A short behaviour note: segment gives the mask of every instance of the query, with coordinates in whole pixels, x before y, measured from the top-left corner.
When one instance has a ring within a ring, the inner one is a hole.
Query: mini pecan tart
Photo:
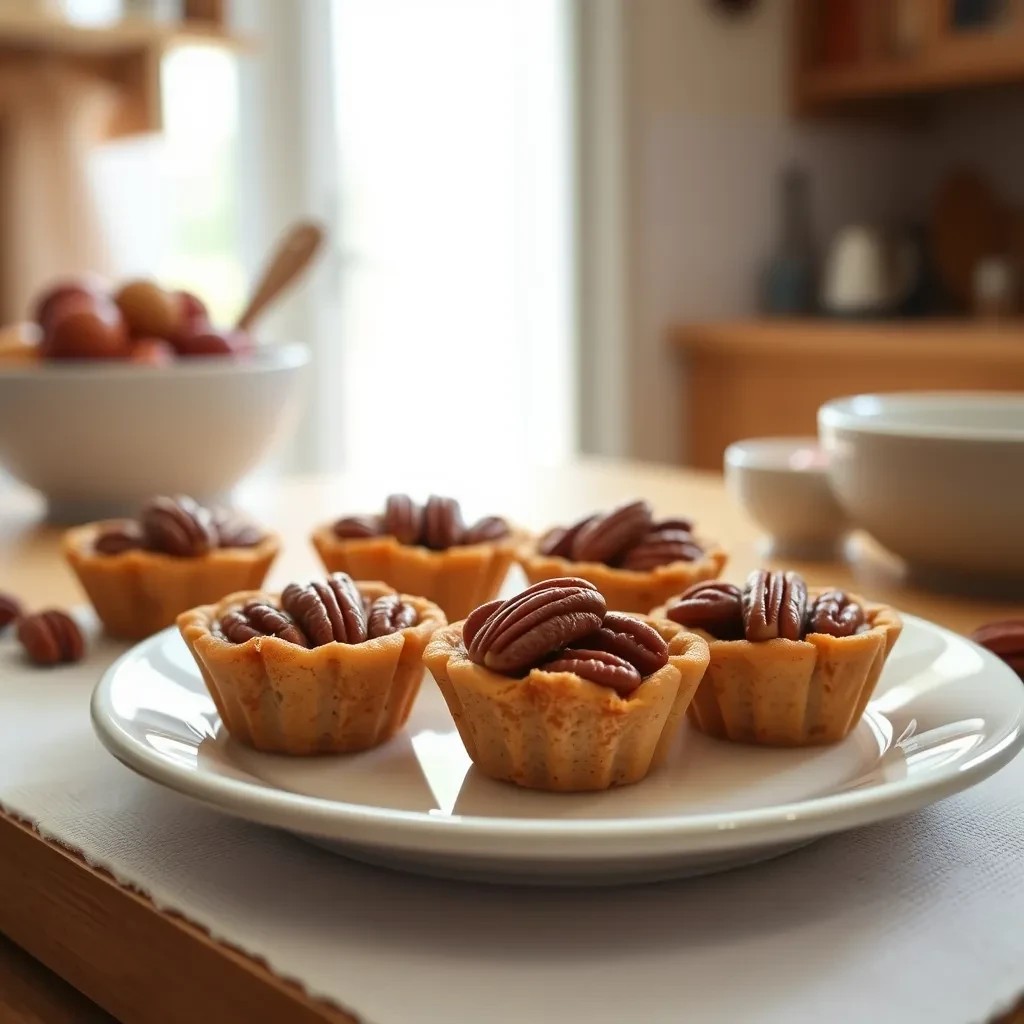
[[[237,740],[258,750],[298,756],[366,750],[387,741],[404,726],[423,678],[422,654],[433,632],[447,623],[442,610],[426,599],[400,594],[380,582],[357,582],[339,572],[309,584],[290,583],[279,595],[246,590],[178,615],[177,623],[229,734]]]
[[[513,531],[504,519],[490,515],[466,526],[459,503],[451,498],[432,495],[422,507],[405,493],[389,495],[382,515],[351,515],[315,529],[311,540],[328,572],[342,571],[360,579],[379,579],[404,592],[420,594],[440,605],[450,619],[462,618],[480,604],[493,598],[498,593],[512,562],[516,546],[524,541],[526,535]]]
[[[605,595],[609,609],[630,612],[644,612],[698,581],[718,577],[728,558],[722,547],[694,538],[692,521],[680,518],[656,520],[647,501],[632,501],[605,513],[593,514],[567,527],[553,527],[537,540],[520,545],[516,557],[531,583],[567,575],[577,576],[590,580]]]
[[[750,574],[743,588],[720,580],[700,582],[651,614],[668,618],[709,641],[710,665],[688,712],[691,723],[702,732],[721,739],[772,746],[804,746],[833,743],[846,737],[860,720],[888,656],[903,627],[897,612],[838,589],[809,590],[798,573],[760,570]]]
[[[494,600],[474,610],[466,620],[436,632],[423,657],[445,698],[470,758],[481,773],[528,788],[556,791],[591,791],[638,782],[665,758],[708,663],[707,642],[667,620],[607,612],[603,595],[588,581],[577,577],[543,581],[507,601]]]
[[[277,537],[236,512],[208,509],[186,496],[157,496],[144,503],[137,519],[108,520],[71,529],[64,535],[64,553],[108,633],[124,639],[139,639],[174,624],[177,614],[191,607],[217,600],[227,593],[261,586],[280,546]]]

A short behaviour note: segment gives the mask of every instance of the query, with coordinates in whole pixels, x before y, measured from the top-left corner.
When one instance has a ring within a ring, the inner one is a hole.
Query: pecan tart
[[[188,496],[157,496],[144,503],[137,519],[109,520],[73,528],[64,535],[64,553],[108,633],[126,639],[139,639],[174,624],[177,615],[189,607],[217,600],[229,592],[260,587],[279,549],[278,538],[235,511],[206,509]]]
[[[495,600],[476,608],[465,621],[437,631],[423,657],[445,698],[470,758],[479,770],[491,777],[525,787],[553,791],[590,791],[638,782],[664,759],[708,663],[707,642],[670,621],[607,611],[605,599],[592,583],[579,577],[543,581],[507,601]]]
[[[392,737],[406,722],[423,676],[422,655],[433,632],[447,623],[442,610],[426,599],[400,594],[380,582],[354,582],[347,574],[337,573],[306,585],[292,583],[279,594],[246,591],[229,595],[217,603],[192,609],[177,616],[178,627],[200,670],[226,729],[234,738],[258,750],[293,755],[353,752],[375,747]]]
[[[604,513],[595,513],[569,526],[551,528],[537,540],[520,545],[516,558],[531,583],[568,575],[582,577],[593,583],[605,597],[609,608],[617,611],[644,612],[697,581],[717,577],[728,560],[725,550],[694,537],[692,520],[682,518],[656,520],[648,501],[632,501]]]
[[[662,615],[708,640],[711,659],[705,678],[688,710],[691,723],[707,735],[738,742],[777,746],[804,746],[833,743],[845,738],[860,720],[888,656],[903,629],[899,615],[890,608],[837,589],[809,590],[801,576],[794,572],[756,570],[742,588],[723,581],[704,581],[651,614]]]
[[[382,515],[350,515],[315,530],[311,539],[327,571],[344,571],[358,578],[383,580],[401,591],[422,595],[440,605],[450,619],[464,618],[474,607],[495,597],[506,576],[517,544],[525,537],[514,532],[503,518],[490,515],[466,526],[458,500],[433,494],[422,506],[405,494],[389,495]]]

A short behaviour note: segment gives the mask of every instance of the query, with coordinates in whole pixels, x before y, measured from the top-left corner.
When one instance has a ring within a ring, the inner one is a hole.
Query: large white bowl
[[[156,493],[186,493],[205,501],[222,500],[241,478],[260,463],[294,423],[308,350],[298,345],[268,346],[245,358],[182,360],[164,368],[123,363],[55,363],[0,370],[0,465],[13,476],[44,494],[52,520],[76,522],[133,512],[141,501]]]
[[[900,393],[856,396],[828,402],[818,411],[819,435],[828,454],[832,489],[851,520],[925,576],[948,574],[956,577],[999,580],[1024,590],[1024,393]]]

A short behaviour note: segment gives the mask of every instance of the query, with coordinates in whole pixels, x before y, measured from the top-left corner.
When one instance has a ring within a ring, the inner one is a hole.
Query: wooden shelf
[[[787,357],[837,360],[850,356],[878,358],[909,356],[970,364],[988,363],[1024,371],[1024,319],[994,322],[947,318],[864,321],[823,318],[757,319],[696,323],[674,326],[670,331],[671,343],[685,350],[736,354],[765,354],[774,352]]]
[[[140,19],[128,19],[106,25],[88,25],[72,23],[59,18],[4,12],[0,15],[0,46],[2,50],[100,56],[116,56],[155,46],[165,48],[175,45],[210,45],[239,50],[248,49],[252,43],[214,22],[195,19],[174,23],[153,22]]]
[[[1024,34],[1013,34],[998,40],[966,38],[945,44],[920,59],[892,60],[854,66],[810,70],[803,75],[800,87],[802,103],[814,108],[853,101],[946,92],[989,85],[1024,82]]]
[[[949,5],[940,0],[917,0],[921,11],[920,37],[914,51],[900,55],[868,46],[856,61],[823,65],[816,50],[816,21],[822,9],[810,0],[797,0],[794,10],[795,59],[794,68],[794,99],[797,113],[825,113],[841,111],[880,100],[939,94],[985,86],[1024,83],[1024,21],[1020,18],[1006,25],[989,28],[955,29],[949,22]],[[860,0],[867,11],[872,0]]]
[[[30,62],[40,58],[61,60],[71,67],[101,77],[115,85],[121,94],[121,100],[106,133],[107,138],[161,130],[160,61],[169,48],[182,45],[208,45],[243,51],[252,48],[250,41],[231,32],[217,21],[197,19],[168,23],[131,19],[98,26],[77,24],[58,18],[4,11],[0,16],[0,66]]]

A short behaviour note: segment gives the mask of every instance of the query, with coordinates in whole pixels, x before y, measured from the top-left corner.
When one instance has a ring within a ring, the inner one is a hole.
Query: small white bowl
[[[1024,393],[921,392],[863,395],[829,401],[819,409],[819,432],[828,456],[832,490],[852,521],[906,561],[916,579],[942,584],[975,581],[1002,581],[1017,597],[1024,593]]]
[[[725,452],[725,475],[728,488],[746,511],[767,532],[765,555],[806,561],[832,560],[839,556],[850,525],[830,490],[825,456],[814,437],[748,439],[731,444]]]
[[[310,356],[304,345],[263,347],[248,357],[184,359],[163,367],[111,362],[47,363],[0,369],[0,465],[14,477],[45,495],[51,521],[73,523],[133,513],[145,498],[161,493],[185,493],[204,501],[223,500],[238,481],[261,462],[295,421],[303,372]]]

